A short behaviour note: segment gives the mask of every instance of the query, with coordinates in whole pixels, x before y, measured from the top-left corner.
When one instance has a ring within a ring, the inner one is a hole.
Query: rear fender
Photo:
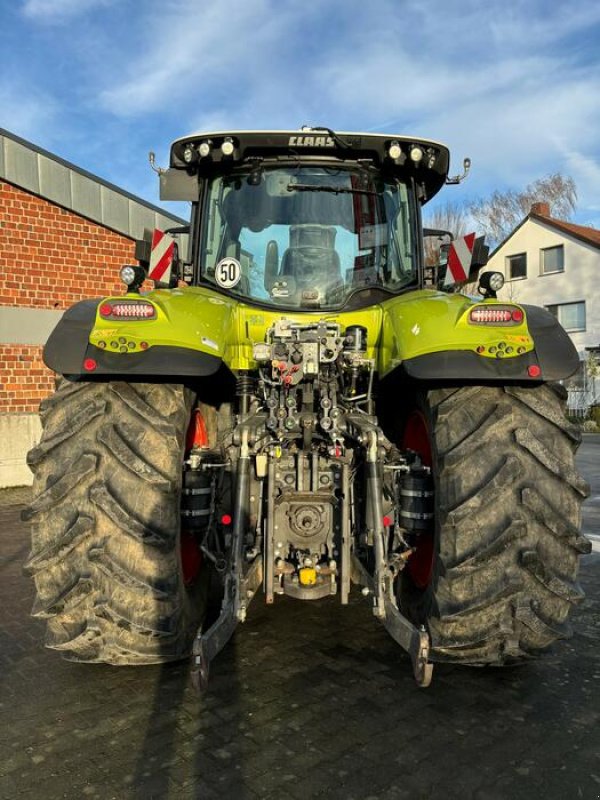
[[[167,377],[190,376],[207,376],[216,373],[222,362],[232,304],[221,298],[215,298],[189,290],[158,290],[142,296],[137,294],[83,301],[68,309],[50,336],[44,350],[43,358],[48,367],[61,374],[73,376],[163,376]],[[100,313],[100,305],[112,302],[150,302],[155,308],[154,319],[105,319]]]
[[[463,295],[424,290],[397,298],[384,304],[384,309],[379,370],[382,378],[399,369],[410,378],[425,381],[529,382],[552,381],[566,378],[578,369],[579,359],[571,340],[553,316],[543,308],[495,300],[475,301]],[[499,306],[505,306],[522,311],[523,320],[504,325],[488,324],[472,324],[468,313],[477,306],[490,311]]]

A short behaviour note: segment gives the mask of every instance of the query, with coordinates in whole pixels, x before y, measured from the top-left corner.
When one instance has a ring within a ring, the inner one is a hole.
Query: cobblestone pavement
[[[32,583],[20,573],[29,549],[27,526],[18,520],[26,492],[0,493],[0,798],[155,800],[180,798],[250,800],[370,799],[555,800],[600,798],[600,553],[583,558],[581,580],[588,597],[573,616],[574,637],[529,666],[505,670],[456,668],[436,664],[432,687],[420,691],[413,682],[409,660],[376,622],[359,594],[346,609],[327,599],[310,605],[283,598],[267,609],[258,598],[228,647],[214,662],[209,694],[199,699],[189,686],[187,664],[127,669],[71,664],[43,648],[43,623],[28,617],[33,597]]]

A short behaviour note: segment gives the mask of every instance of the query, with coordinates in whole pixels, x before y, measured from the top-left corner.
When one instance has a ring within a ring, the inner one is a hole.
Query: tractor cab
[[[280,308],[330,309],[363,307],[405,290],[423,286],[422,234],[420,228],[420,206],[440,189],[447,177],[448,151],[440,144],[372,134],[335,134],[330,130],[313,129],[309,132],[257,132],[202,134],[178,140],[172,147],[170,169],[160,177],[162,199],[192,199],[191,248],[191,284],[210,287],[251,303]]]

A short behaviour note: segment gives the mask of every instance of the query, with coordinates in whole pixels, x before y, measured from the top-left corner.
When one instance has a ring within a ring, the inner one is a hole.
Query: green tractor
[[[192,202],[187,258],[176,258],[169,233],[138,244],[139,265],[122,268],[125,295],[82,301],[67,311],[47,342],[44,361],[61,376],[56,393],[42,404],[43,438],[27,457],[35,476],[34,498],[25,515],[32,523],[32,551],[27,566],[38,589],[33,614],[47,619],[47,645],[74,661],[116,664],[160,663],[192,656],[193,680],[205,686],[211,661],[226,644],[260,587],[267,605],[281,595],[307,601],[333,596],[346,605],[356,584],[379,620],[410,656],[418,685],[429,685],[434,661],[476,665],[502,665],[532,657],[569,632],[568,613],[583,597],[576,580],[579,555],[590,550],[580,531],[581,505],[588,489],[573,465],[580,435],[564,416],[564,392],[558,382],[577,370],[578,354],[553,316],[544,309],[496,299],[503,276],[485,271],[479,278],[476,298],[458,291],[488,260],[481,239],[456,241],[433,269],[424,262],[424,232],[420,210],[450,179],[448,148],[433,141],[381,134],[337,133],[324,127],[298,131],[228,132],[191,135],[172,144],[169,170],[160,170],[161,198]],[[153,291],[139,291],[148,275],[158,280]]]

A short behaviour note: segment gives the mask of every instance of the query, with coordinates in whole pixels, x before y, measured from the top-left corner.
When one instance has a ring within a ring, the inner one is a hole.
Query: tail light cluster
[[[515,306],[495,304],[491,305],[479,305],[471,309],[468,315],[468,323],[476,325],[507,326],[514,326],[522,324],[524,319],[524,312],[519,308]]]
[[[151,303],[143,300],[129,301],[117,300],[119,301],[106,301],[101,304],[99,310],[100,315],[103,319],[118,320],[145,319],[143,320],[156,318],[156,309]]]

